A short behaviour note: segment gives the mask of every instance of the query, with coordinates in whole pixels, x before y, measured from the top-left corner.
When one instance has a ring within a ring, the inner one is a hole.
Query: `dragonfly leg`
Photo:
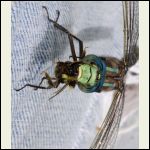
[[[42,83],[46,78],[47,77],[43,77],[41,80],[41,81],[38,86],[38,87],[34,88],[34,90],[37,90],[38,88]]]
[[[35,89],[33,90],[42,89],[46,89],[57,88],[59,84],[59,82],[55,81],[56,82],[51,82],[53,81],[51,80],[55,78],[52,78],[47,74],[49,73],[43,72],[45,73],[45,77],[42,78],[39,84],[40,85],[34,85],[26,83],[28,84],[26,84],[22,87],[18,89],[14,89],[17,91],[19,91],[25,88],[26,87],[32,87]],[[41,85],[45,79],[46,80],[48,81],[48,87],[41,86]]]
[[[18,89],[14,89],[17,91],[19,91],[25,88],[26,87],[33,87],[35,89],[50,89],[52,87],[47,86],[49,87],[45,87],[36,85],[29,84],[25,84],[24,86]]]
[[[47,79],[49,86],[50,87],[57,88],[59,84],[59,83],[56,79],[57,78],[51,78],[47,72],[43,72],[45,73],[45,78]],[[52,79],[54,79],[57,81],[54,82],[53,83]]]
[[[43,8],[46,10],[47,14],[48,20],[54,24],[54,28],[55,27],[64,32],[69,35],[67,36],[69,37],[70,36],[77,40],[79,43],[79,57],[82,58],[85,56],[85,50],[83,50],[83,41],[82,41],[77,37],[71,33],[65,28],[59,24],[57,23],[60,13],[57,14],[59,14],[56,19],[56,21],[52,20],[49,16],[49,14],[47,9],[44,5]],[[74,55],[73,53],[72,55]],[[72,50],[71,51],[72,53]]]
[[[76,52],[75,54],[75,49],[72,36],[71,37],[68,33],[69,43],[70,41],[70,46],[72,54],[72,57],[74,61],[77,61]]]
[[[39,87],[45,79],[46,80],[48,81],[48,85],[50,85],[47,87],[51,88],[54,87],[52,88],[57,88],[58,85],[56,85],[56,82],[51,82],[53,81],[51,80],[55,78],[51,78],[46,71],[45,73],[44,71],[45,77],[42,78],[40,84],[39,82]],[[37,90],[39,88],[37,87],[33,90]]]

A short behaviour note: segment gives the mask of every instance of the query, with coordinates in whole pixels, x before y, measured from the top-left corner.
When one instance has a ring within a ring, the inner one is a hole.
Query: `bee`
[[[83,47],[83,41],[82,41],[77,37],[71,33],[57,22],[59,18],[60,14],[60,13],[57,9],[57,16],[55,20],[52,20],[49,16],[48,10],[46,6],[42,6],[45,11],[46,11],[48,20],[58,29],[62,31],[68,35],[69,42],[72,55],[68,58],[72,57],[73,61],[67,61],[63,62],[61,61],[57,62],[56,66],[55,67],[55,77],[50,77],[50,75],[46,72],[44,72],[44,76],[39,84],[40,85],[25,84],[22,88],[14,90],[19,91],[23,89],[28,86],[34,88],[34,90],[41,89],[45,89],[58,88],[59,84],[63,84],[62,88],[57,91],[50,99],[51,99],[57,95],[61,92],[68,86],[75,87],[77,84],[81,91],[88,93],[96,92],[100,93],[102,91],[120,90],[122,88],[123,84],[122,80],[124,76],[127,71],[126,68],[127,68],[123,60],[118,60],[117,58],[111,57],[105,57],[97,56],[93,54],[86,55],[86,51]],[[72,40],[77,40],[79,44],[79,56],[77,56],[75,50],[74,41]],[[41,85],[44,80],[47,80],[48,85],[47,87],[41,86]]]

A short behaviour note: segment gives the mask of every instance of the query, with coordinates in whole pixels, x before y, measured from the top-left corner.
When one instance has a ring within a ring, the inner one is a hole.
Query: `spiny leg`
[[[49,86],[52,86],[53,88],[57,88],[60,83],[57,79],[55,82],[52,82],[53,77],[52,79],[47,72],[43,72],[45,73],[45,76],[48,82]]]
[[[56,96],[64,90],[68,85],[66,83],[64,86],[57,91],[56,91],[54,95],[49,98],[49,100],[50,100]]]
[[[27,85],[25,85],[19,89],[14,89],[17,91],[19,91],[23,89],[28,86],[31,87],[35,88],[34,89],[34,90],[41,89],[46,89],[57,88],[59,84],[59,82],[57,80],[54,82],[53,83],[51,79],[54,79],[52,78],[48,75],[49,74],[45,72],[45,77],[42,78],[40,83],[38,84],[40,85],[25,84]],[[47,80],[48,82],[48,87],[45,87],[41,86],[41,85],[44,80]]]
[[[14,90],[19,91],[23,89],[28,86],[29,87],[33,87],[35,89],[33,90],[42,89],[46,89],[57,88],[59,84],[58,82],[54,82],[52,86],[50,83],[48,87],[39,86],[39,85],[26,84],[22,87],[18,89],[14,89]],[[42,80],[41,80],[41,82],[44,82]],[[48,81],[48,83],[49,83],[49,82]],[[41,84],[42,84],[42,83],[41,83]]]
[[[25,84],[22,88],[18,89],[14,89],[17,91],[19,91],[23,89],[28,86],[31,87],[35,88],[36,89],[48,89],[52,88],[48,86],[48,87],[39,86],[30,84]]]
[[[54,20],[50,19],[48,11],[46,7],[44,6],[42,7],[46,10],[47,14],[48,20],[54,24],[54,27],[56,27],[60,30],[71,36],[79,42],[79,58],[83,58],[85,55],[85,51],[83,49],[83,42],[78,38],[74,35],[72,34],[65,28],[56,22],[59,20],[57,18],[55,22]]]
[[[83,58],[83,56],[84,58],[86,54],[86,50],[85,49],[89,47],[85,47],[81,56],[82,57],[78,56],[80,57],[76,56],[76,58],[79,58],[79,60]],[[69,56],[69,59],[72,57],[74,56]]]
[[[42,83],[46,78],[47,77],[43,77],[41,80],[41,81],[38,86],[40,86]],[[38,88],[37,87],[33,90],[37,90]]]
[[[59,18],[60,14],[59,10],[56,10],[57,14],[56,20],[55,21],[51,19],[50,19],[47,7],[46,6],[42,6],[42,9],[43,7],[46,11],[48,18],[48,20],[54,23],[58,23],[57,22]]]
[[[74,59],[72,60],[77,61],[76,52],[75,54],[75,49],[72,36],[71,37],[68,33],[69,43],[70,41],[70,46],[72,54],[71,58],[72,56],[73,58]]]

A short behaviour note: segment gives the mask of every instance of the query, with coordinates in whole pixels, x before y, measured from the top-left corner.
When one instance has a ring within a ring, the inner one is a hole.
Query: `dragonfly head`
[[[65,62],[57,62],[57,64],[55,68],[55,77],[62,83],[68,83],[70,85],[72,84],[73,86],[73,83],[76,83],[76,80],[78,72],[78,66],[80,66],[75,63],[68,61]]]

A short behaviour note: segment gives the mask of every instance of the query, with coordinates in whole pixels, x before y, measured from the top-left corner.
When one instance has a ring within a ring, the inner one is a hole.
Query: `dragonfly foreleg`
[[[45,73],[45,78],[47,79],[49,86],[49,87],[53,88],[51,87],[56,88],[57,88],[59,84],[59,82],[55,79],[56,81],[54,82],[51,80],[55,78],[52,78],[51,78],[47,72],[43,72]]]
[[[24,86],[18,89],[14,89],[17,91],[19,91],[23,89],[28,86],[31,87],[33,87],[35,89],[50,89],[49,85],[48,87],[46,87],[35,85],[29,84],[25,84]]]
[[[43,77],[41,80],[41,81],[38,86],[38,87],[34,88],[34,90],[37,90],[38,88],[42,83],[46,78],[47,77]]]

